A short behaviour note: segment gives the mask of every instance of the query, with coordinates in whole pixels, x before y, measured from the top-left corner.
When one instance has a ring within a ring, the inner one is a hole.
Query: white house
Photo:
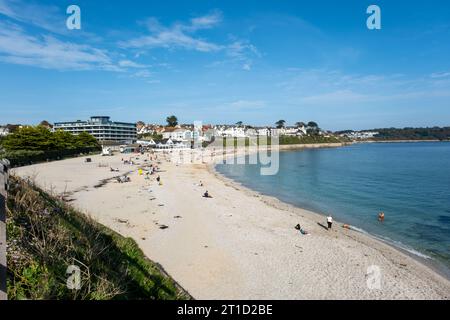
[[[154,140],[152,139],[148,140],[140,140],[136,141],[136,143],[141,145],[144,146],[149,147],[147,146],[151,147],[156,146],[156,144]]]
[[[155,145],[155,149],[160,150],[180,149],[186,149],[190,147],[184,142],[182,141],[173,140],[169,138],[170,139],[164,139],[160,142]]]
[[[190,140],[194,137],[193,131],[187,129],[177,128],[166,128],[164,132],[162,132],[163,139],[168,139],[185,141]]]
[[[5,136],[9,134],[9,130],[5,125],[4,127],[0,127],[0,136]]]
[[[245,127],[229,126],[231,127],[224,126],[220,126],[215,128],[215,130],[216,136],[227,137],[243,138],[246,137]]]

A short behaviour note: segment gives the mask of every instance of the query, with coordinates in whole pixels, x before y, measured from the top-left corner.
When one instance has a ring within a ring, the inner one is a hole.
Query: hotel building
[[[95,116],[90,118],[90,120],[84,121],[78,120],[74,122],[61,122],[55,123],[53,129],[54,131],[63,130],[76,135],[82,132],[87,132],[94,136],[98,141],[112,141],[126,144],[133,143],[137,138],[137,131],[136,124],[134,123],[116,122],[110,121],[110,117],[104,116]]]

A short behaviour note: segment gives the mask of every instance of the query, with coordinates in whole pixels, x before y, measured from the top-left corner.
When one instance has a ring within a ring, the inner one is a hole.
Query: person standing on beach
[[[328,229],[331,229],[332,228],[332,224],[333,220],[331,215],[330,215],[327,217],[327,221]]]

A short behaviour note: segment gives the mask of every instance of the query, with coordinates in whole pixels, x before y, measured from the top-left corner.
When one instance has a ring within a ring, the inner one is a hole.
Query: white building
[[[7,136],[9,134],[9,130],[6,126],[2,126],[1,128],[0,126],[0,136]]]
[[[90,118],[90,120],[84,121],[79,120],[72,122],[60,122],[54,124],[53,131],[61,130],[69,132],[76,135],[82,132],[87,132],[95,137],[98,141],[114,141],[126,143],[133,143],[137,138],[137,133],[136,124],[134,123],[116,122],[110,121],[110,117],[104,116],[95,116]]]
[[[247,136],[244,127],[232,126],[217,126],[219,127],[215,127],[215,135],[221,137],[243,138]]]
[[[341,134],[340,135],[340,136],[350,138],[348,139],[357,140],[365,140],[370,139],[379,134],[379,132],[371,131],[351,131]]]
[[[187,144],[184,142],[182,141],[178,141],[170,138],[168,139],[164,139],[155,145],[155,149],[161,150],[180,149],[185,149],[189,148]]]
[[[186,141],[193,139],[193,131],[187,129],[177,128],[166,128],[164,132],[162,132],[163,139],[168,139]]]

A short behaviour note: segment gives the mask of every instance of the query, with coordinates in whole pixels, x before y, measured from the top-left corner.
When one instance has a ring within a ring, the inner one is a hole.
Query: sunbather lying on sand
[[[305,230],[301,228],[300,224],[297,224],[295,227],[295,229],[299,231],[301,234],[305,235],[309,235],[309,233]]]
[[[208,193],[210,192],[206,191],[203,196],[203,197],[208,198],[214,198]]]

